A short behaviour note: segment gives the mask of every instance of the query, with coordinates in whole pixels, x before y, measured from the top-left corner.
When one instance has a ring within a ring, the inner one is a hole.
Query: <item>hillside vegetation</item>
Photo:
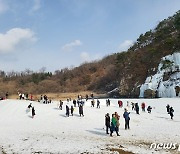
[[[45,72],[42,68],[41,72],[34,72],[28,69],[20,73],[16,72],[12,72],[7,74],[3,71],[0,72],[0,91],[1,95],[7,92],[14,94],[18,91],[22,91],[24,92],[38,94],[51,92],[52,93],[72,92],[85,91],[87,90],[101,93],[105,93],[117,88],[120,90],[114,94],[123,97],[139,97],[139,88],[141,84],[143,84],[147,76],[154,75],[157,70],[157,67],[162,57],[175,52],[180,52],[180,10],[175,15],[164,20],[159,23],[155,29],[149,31],[144,34],[141,34],[133,46],[126,51],[107,56],[101,60],[83,64],[78,67],[72,68],[71,69],[67,68],[55,71],[53,74],[50,72]]]

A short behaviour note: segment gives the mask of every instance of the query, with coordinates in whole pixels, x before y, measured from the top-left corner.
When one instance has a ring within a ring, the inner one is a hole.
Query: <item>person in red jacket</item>
[[[120,99],[118,102],[119,107],[122,107],[123,105],[123,103]]]
[[[32,102],[33,98],[32,94],[30,94],[30,95],[30,99]]]
[[[145,112],[145,104],[144,102],[141,104],[142,110],[143,111]]]

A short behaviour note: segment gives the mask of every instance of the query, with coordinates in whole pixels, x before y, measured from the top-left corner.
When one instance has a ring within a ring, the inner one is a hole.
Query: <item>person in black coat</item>
[[[100,102],[101,101],[97,100],[97,108],[100,108]]]
[[[139,114],[139,107],[138,103],[135,103],[135,106],[136,114]]]
[[[69,107],[70,106],[66,105],[66,116],[70,117],[69,116]]]
[[[59,106],[60,110],[62,110],[63,102],[61,99],[60,102]]]
[[[170,107],[169,112],[170,115],[172,120],[173,120],[173,119],[174,113],[173,115],[174,110],[173,107]]]
[[[76,100],[74,98],[73,102],[75,108],[76,106]]]
[[[34,118],[35,112],[35,110],[33,106],[32,108],[32,118]]]
[[[106,134],[109,134],[108,131],[110,128],[110,117],[108,112],[105,116],[105,122],[106,130]]]
[[[81,103],[79,106],[79,111],[80,117],[81,115],[84,116],[83,113],[83,105]]]
[[[71,114],[73,117],[73,113],[74,109],[73,106],[71,106]]]
[[[131,128],[129,126],[130,117],[129,116],[130,112],[127,112],[127,109],[125,107],[125,111],[123,115],[123,116],[125,119],[125,129],[129,128],[127,129]]]
[[[9,93],[7,91],[6,95],[6,99],[8,99]]]
[[[168,103],[166,107],[167,108],[167,112],[169,115],[170,109],[170,105]]]
[[[152,107],[150,106],[149,105],[147,109],[148,113],[151,113]]]
[[[32,104],[31,102],[28,106],[29,109],[32,108]]]

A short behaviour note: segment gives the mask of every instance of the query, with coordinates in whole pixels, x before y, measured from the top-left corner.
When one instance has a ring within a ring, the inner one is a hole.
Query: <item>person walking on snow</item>
[[[133,110],[135,109],[135,105],[132,101],[131,103],[132,107],[132,111]]]
[[[60,110],[62,110],[63,102],[61,99],[59,105]]]
[[[74,98],[73,102],[75,108],[76,106],[76,100]]]
[[[66,105],[66,116],[70,117],[69,116],[69,107],[70,106]]]
[[[97,108],[100,108],[100,102],[97,98]]]
[[[167,109],[167,113],[169,114],[170,109],[170,105],[168,103],[166,107]]]
[[[119,114],[116,112],[115,113],[115,117],[117,122],[116,125],[116,129],[118,133],[119,131],[120,121],[119,123],[120,118]]]
[[[139,107],[138,103],[135,103],[135,106],[136,114],[139,114]]]
[[[170,107],[169,112],[170,115],[172,120],[173,120],[173,119],[174,113],[173,115],[174,110],[173,107]]]
[[[115,118],[115,114],[112,114],[112,117],[110,129],[110,135],[112,138],[112,134],[115,130],[118,137],[119,136],[120,136],[117,130],[117,119]]]
[[[123,103],[120,99],[118,102],[119,108],[123,106]]]
[[[150,106],[149,105],[147,109],[148,113],[151,113],[152,107]]]
[[[71,114],[73,117],[73,113],[74,109],[73,106],[71,106]]]
[[[108,100],[110,99],[106,100],[106,106],[110,106],[110,100]]]
[[[128,110],[125,108],[125,112],[124,112],[123,116],[125,119],[125,129],[127,129],[128,128],[129,130],[129,123],[130,119],[129,114],[131,113],[126,111]]]
[[[108,130],[110,129],[110,117],[108,112],[105,116],[105,122],[106,130],[106,134],[109,134]]]
[[[34,118],[35,112],[35,110],[33,106],[32,108],[32,118]]]
[[[95,103],[95,101],[93,99],[91,102],[91,107],[94,107]]]
[[[6,99],[8,99],[9,94],[10,93],[6,92]]]
[[[141,105],[142,111],[145,112],[145,104],[144,101]]]
[[[83,105],[81,103],[79,106],[79,111],[80,117],[81,115],[84,116],[83,111]]]

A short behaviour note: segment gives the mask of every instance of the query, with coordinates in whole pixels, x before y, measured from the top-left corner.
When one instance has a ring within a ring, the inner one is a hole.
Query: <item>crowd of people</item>
[[[18,92],[19,99],[22,100],[31,100],[32,102],[33,98],[33,95],[31,94],[26,93]]]
[[[100,110],[100,100],[98,99],[96,99],[96,103],[93,95],[92,94],[89,98],[87,94],[84,99],[83,99],[81,95],[78,95],[77,99],[70,100],[72,99],[70,98],[68,98],[65,105],[65,114],[68,118],[70,115],[73,116],[75,108],[79,109],[79,116],[82,117],[80,116],[84,117],[84,104],[90,99],[92,109],[94,107],[95,107],[95,103],[97,105],[96,108],[99,108]],[[120,119],[120,115],[116,112],[114,112],[110,118],[110,113],[105,114],[105,118],[106,134],[110,134],[110,136],[113,136],[114,131],[118,137],[119,136]],[[125,130],[130,129],[130,114],[129,109],[131,108],[132,111],[131,112],[135,111],[135,113],[139,115],[139,104],[136,102],[131,102],[131,107],[129,101],[126,103],[121,100],[118,100],[118,107],[123,108],[124,105],[124,112],[122,116],[124,119],[124,126]],[[146,112],[151,113],[152,109],[153,108],[149,105],[148,107],[145,102],[142,102],[141,104],[141,108],[142,112]],[[174,111],[173,107],[168,104],[166,105],[167,112],[170,116],[173,121]],[[45,104],[51,103],[51,101],[46,95],[42,96],[41,94],[40,100]],[[33,119],[35,115],[35,110],[31,103],[30,103],[27,108],[27,114],[31,109],[32,117]],[[57,107],[61,110],[63,110],[63,104],[64,104],[62,100],[60,100],[57,105]],[[111,103],[110,99],[107,99],[106,102],[106,106],[109,107]],[[23,99],[23,95],[19,98]]]

